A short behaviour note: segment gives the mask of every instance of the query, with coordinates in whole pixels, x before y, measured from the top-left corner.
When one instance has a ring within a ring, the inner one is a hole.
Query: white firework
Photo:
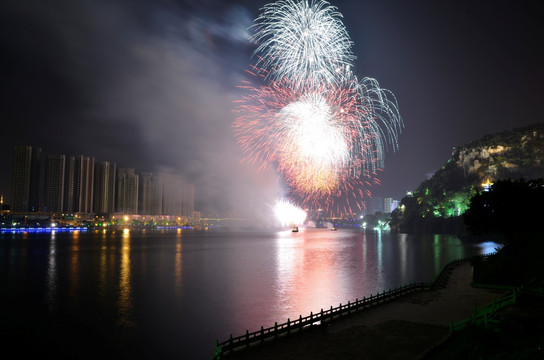
[[[313,81],[324,83],[335,83],[340,79],[342,74],[350,71],[354,57],[351,48],[353,43],[340,19],[343,15],[336,11],[336,7],[330,6],[328,2],[321,0],[305,0],[301,1],[289,0],[284,0],[265,5],[261,14],[256,20],[257,32],[252,39],[259,44],[254,54],[260,55],[257,65],[266,71],[270,80],[278,80],[284,77],[291,79],[301,79],[301,74],[312,77]]]
[[[281,0],[264,6],[255,24],[257,31],[253,39],[258,44],[254,54],[258,57],[252,73],[263,82],[259,87],[244,85],[248,92],[239,103],[240,116],[234,124],[239,143],[248,154],[247,160],[260,162],[262,168],[273,164],[283,176],[292,193],[307,207],[335,209],[337,214],[363,208],[363,196],[370,196],[369,190],[363,191],[363,186],[379,183],[377,173],[383,168],[386,147],[391,144],[395,151],[398,147],[398,138],[403,126],[396,99],[390,90],[382,89],[376,79],[365,77],[360,81],[352,70],[355,57],[351,50],[352,42],[341,20],[342,15],[325,0]]]
[[[307,217],[307,213],[302,208],[297,207],[287,200],[282,199],[277,201],[274,207],[274,212],[278,221],[279,221],[282,226],[297,225],[302,225]]]

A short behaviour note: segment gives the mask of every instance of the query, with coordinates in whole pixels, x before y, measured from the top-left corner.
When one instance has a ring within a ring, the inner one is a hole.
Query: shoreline
[[[420,291],[397,298],[356,314],[337,320],[329,326],[312,329],[286,337],[276,339],[225,354],[220,358],[231,359],[353,359],[358,358],[381,359],[421,359],[431,350],[448,339],[450,335],[449,328],[450,323],[469,318],[475,306],[486,304],[510,292],[503,289],[484,289],[471,287],[473,268],[469,261],[454,266],[447,282],[442,289]]]

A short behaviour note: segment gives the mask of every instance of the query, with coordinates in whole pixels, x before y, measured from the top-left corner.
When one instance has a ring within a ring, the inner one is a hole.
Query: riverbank
[[[449,336],[449,326],[451,321],[456,322],[470,317],[475,306],[481,306],[508,293],[506,290],[480,289],[471,287],[473,268],[470,263],[465,262],[454,268],[445,287],[441,289],[417,292],[394,300],[358,314],[342,319],[327,327],[316,327],[302,333],[268,342],[228,354],[223,358],[230,359],[355,359],[363,358],[380,360],[385,359],[415,359],[424,357],[438,344],[443,343]]]

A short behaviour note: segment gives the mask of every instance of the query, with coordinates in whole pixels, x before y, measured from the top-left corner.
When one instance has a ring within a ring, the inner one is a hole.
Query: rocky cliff
[[[392,231],[414,233],[428,232],[433,233],[458,233],[463,232],[464,228],[461,216],[468,207],[472,196],[497,180],[516,179],[524,178],[529,179],[544,178],[544,122],[526,127],[514,129],[510,131],[489,135],[465,145],[453,149],[451,158],[429,179],[422,182],[415,191],[403,198],[398,208],[393,213],[390,225]]]

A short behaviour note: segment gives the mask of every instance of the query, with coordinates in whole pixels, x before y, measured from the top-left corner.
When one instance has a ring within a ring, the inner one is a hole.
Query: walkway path
[[[231,359],[357,359],[416,359],[449,335],[449,324],[470,317],[474,307],[489,303],[494,299],[506,295],[507,291],[472,288],[470,284],[472,280],[472,266],[467,262],[455,267],[445,288],[437,290],[422,291],[402,297],[364,312],[344,318],[325,328],[318,328],[255,346],[229,354],[224,358]]]

